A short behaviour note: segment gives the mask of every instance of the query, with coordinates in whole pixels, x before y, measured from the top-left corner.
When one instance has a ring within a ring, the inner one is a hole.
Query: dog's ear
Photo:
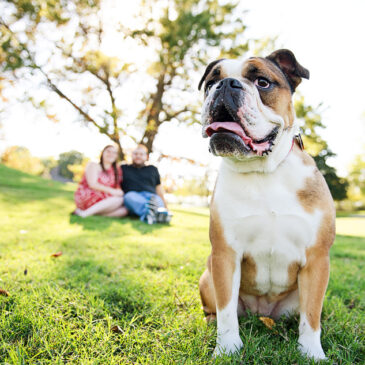
[[[200,81],[198,86],[198,90],[200,90],[202,85],[205,80],[207,76],[215,65],[225,59],[221,58],[223,59],[219,59],[212,62],[208,65]]]
[[[294,55],[290,50],[284,49],[279,50],[275,51],[265,58],[276,64],[282,71],[286,77],[290,85],[292,92],[294,92],[296,88],[300,83],[302,78],[309,79],[309,71],[298,63]]]

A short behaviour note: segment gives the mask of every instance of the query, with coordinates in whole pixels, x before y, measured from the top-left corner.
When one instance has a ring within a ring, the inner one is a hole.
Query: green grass
[[[198,282],[210,249],[208,238],[208,210],[175,207],[172,226],[147,226],[134,219],[115,219],[96,217],[84,219],[68,216],[73,209],[73,185],[64,185],[24,174],[0,165],[0,287],[11,292],[9,297],[0,296],[0,363],[7,364],[207,364],[313,364],[297,352],[298,318],[294,317],[277,322],[275,331],[270,331],[253,315],[240,320],[240,334],[245,346],[238,356],[213,361],[212,355],[215,343],[216,324],[205,325],[200,307]],[[339,235],[332,250],[331,278],[324,306],[322,343],[330,363],[345,364],[365,363],[364,341],[365,273],[365,238]],[[51,259],[51,254],[62,250],[63,256]],[[118,333],[110,331],[116,324],[122,330]],[[350,223],[344,232],[351,233]]]

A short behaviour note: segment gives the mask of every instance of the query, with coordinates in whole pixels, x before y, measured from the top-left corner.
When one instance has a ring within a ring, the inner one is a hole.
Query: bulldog
[[[199,84],[199,90],[204,83],[205,100],[202,113],[203,137],[210,138],[210,151],[222,159],[210,207],[210,238],[212,249],[207,262],[207,268],[200,279],[199,287],[203,309],[206,315],[217,320],[217,341],[214,355],[229,354],[240,350],[243,344],[239,335],[238,316],[251,312],[276,319],[283,315],[299,312],[299,348],[303,354],[315,359],[325,359],[320,340],[320,319],[324,297],[329,277],[329,251],[335,236],[335,210],[331,195],[323,177],[317,168],[314,161],[303,149],[292,101],[292,95],[303,78],[309,79],[309,71],[298,63],[293,53],[281,48],[265,58],[253,57],[244,61],[221,59],[209,64]]]

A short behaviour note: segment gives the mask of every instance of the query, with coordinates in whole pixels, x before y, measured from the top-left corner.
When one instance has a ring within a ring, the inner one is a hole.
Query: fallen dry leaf
[[[62,252],[60,251],[58,252],[57,252],[51,255],[51,257],[58,257],[62,255]]]
[[[120,326],[114,325],[116,326],[111,327],[111,331],[113,332],[120,333],[124,333],[122,329],[121,330]]]
[[[272,319],[268,317],[259,317],[259,320],[263,322],[265,326],[271,330],[272,330],[272,329],[275,325],[275,321]]]
[[[10,296],[10,293],[9,292],[5,290],[0,288],[0,295],[6,296]]]
[[[352,299],[348,306],[348,307],[350,310],[354,308],[355,307],[355,303],[354,299]]]

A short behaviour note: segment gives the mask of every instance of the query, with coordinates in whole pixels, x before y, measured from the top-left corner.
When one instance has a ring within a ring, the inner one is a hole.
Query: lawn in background
[[[0,296],[0,363],[21,364],[207,364],[211,363],[254,364],[310,364],[315,362],[303,358],[297,350],[298,318],[294,316],[278,322],[271,331],[254,314],[240,320],[240,333],[245,347],[238,356],[213,361],[211,356],[215,345],[216,324],[207,325],[204,321],[198,291],[198,282],[210,250],[208,238],[208,210],[175,207],[171,226],[148,226],[134,219],[118,219],[95,217],[84,219],[68,215],[73,209],[73,185],[65,185],[25,174],[0,166],[0,288],[8,290],[10,297]],[[346,218],[331,253],[331,277],[322,315],[322,344],[331,364],[364,364],[365,320],[365,238],[353,235],[364,234],[365,218],[357,223],[353,218]],[[55,259],[50,256],[60,250],[63,254]]]

